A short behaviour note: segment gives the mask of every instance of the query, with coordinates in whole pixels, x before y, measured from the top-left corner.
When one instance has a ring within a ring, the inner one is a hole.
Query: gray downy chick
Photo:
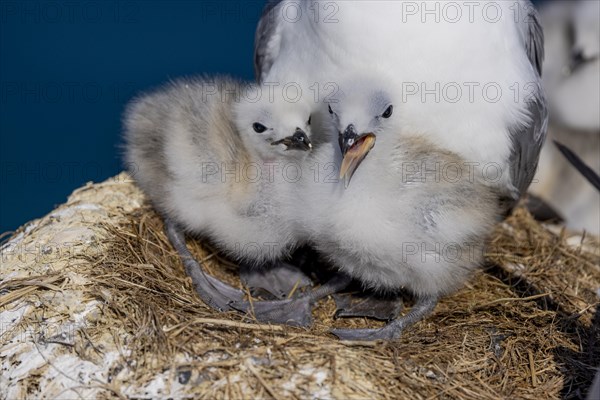
[[[319,218],[306,224],[313,230],[312,238],[317,249],[325,254],[342,271],[373,290],[385,292],[406,289],[415,296],[416,301],[410,312],[378,330],[334,330],[334,334],[345,340],[396,339],[403,330],[432,311],[439,298],[460,288],[482,262],[486,240],[500,213],[500,193],[486,179],[483,170],[456,154],[440,147],[425,135],[403,129],[401,103],[382,90],[374,90],[372,85],[363,86],[358,82],[329,109],[341,152],[340,179],[337,190],[324,190],[323,185],[313,185],[312,190],[306,192],[310,198],[322,199],[332,206],[328,213],[328,219],[319,225]]]
[[[208,239],[221,251],[236,261],[259,269],[286,257],[298,245],[289,221],[289,207],[299,206],[292,197],[295,167],[312,149],[310,138],[310,104],[306,102],[291,103],[275,95],[266,88],[225,77],[216,76],[175,81],[137,98],[127,107],[124,118],[125,158],[131,174],[165,220],[167,234],[180,255],[198,293],[205,303],[220,311],[231,310],[230,302],[242,300],[244,293],[204,273],[200,264],[193,258],[185,244],[184,232]],[[295,278],[293,272],[286,280]]]

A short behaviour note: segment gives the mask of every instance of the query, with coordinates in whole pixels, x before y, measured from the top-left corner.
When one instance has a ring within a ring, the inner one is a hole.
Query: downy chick
[[[220,250],[238,262],[260,267],[276,263],[298,246],[288,220],[289,206],[297,206],[292,196],[295,166],[311,151],[310,132],[310,103],[301,101],[292,103],[265,88],[224,77],[206,77],[176,81],[136,99],[128,107],[125,114],[126,161],[135,180],[165,220],[168,237],[182,257],[186,270],[201,298],[210,306],[221,311],[230,310],[230,302],[242,300],[243,292],[233,288],[204,273],[185,245],[184,232],[207,238]]]
[[[439,298],[460,288],[482,261],[485,242],[500,212],[498,191],[486,180],[485,169],[434,143],[424,134],[403,129],[401,104],[384,90],[377,90],[375,85],[358,81],[348,86],[348,91],[328,107],[341,150],[340,175],[341,183],[325,190],[324,185],[311,185],[304,200],[329,204],[325,215],[316,215],[318,207],[307,215],[314,216],[306,225],[312,232],[312,238],[317,250],[323,253],[343,272],[360,281],[364,286],[380,291],[409,290],[415,297],[416,303],[408,314],[377,330],[335,330],[334,334],[343,339],[396,339],[406,327],[421,319],[433,310]]]

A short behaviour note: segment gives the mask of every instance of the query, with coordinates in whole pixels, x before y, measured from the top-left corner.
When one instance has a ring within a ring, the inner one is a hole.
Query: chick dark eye
[[[309,116],[309,118],[307,122],[307,125],[310,125],[311,124],[311,120],[312,116],[313,115]]]
[[[258,133],[262,133],[266,131],[267,129],[265,126],[259,123],[254,123],[253,126],[254,131]]]
[[[333,114],[334,113],[330,105],[328,105],[328,110],[330,114]]]
[[[579,64],[586,60],[585,59],[583,52],[580,50],[574,50],[571,55],[571,62],[575,64]]]
[[[393,112],[393,107],[391,104],[384,112],[382,115],[383,118],[390,118]]]

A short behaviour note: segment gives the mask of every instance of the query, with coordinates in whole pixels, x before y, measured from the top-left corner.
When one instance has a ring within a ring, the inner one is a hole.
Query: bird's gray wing
[[[255,77],[258,83],[262,83],[263,79],[270,69],[279,53],[280,39],[279,31],[281,22],[280,13],[283,0],[269,0],[264,8],[256,30],[255,37],[254,57]]]
[[[527,8],[529,15],[519,26],[522,31],[525,49],[532,66],[537,72],[538,81],[529,83],[535,85],[535,90],[530,97],[524,104],[525,110],[530,118],[525,124],[519,123],[510,128],[512,143],[512,151],[510,157],[510,174],[514,192],[509,196],[512,200],[510,204],[511,208],[526,191],[534,177],[538,163],[540,152],[546,137],[548,120],[547,102],[540,82],[542,71],[544,39],[537,12],[530,2],[526,2],[531,6]]]
[[[524,124],[518,124],[510,129],[512,144],[512,149],[510,157],[510,174],[512,183],[517,192],[511,196],[515,201],[526,192],[535,174],[541,149],[546,137],[548,118],[547,103],[541,87],[531,100],[526,103],[527,112],[531,119]]]
[[[536,69],[540,77],[542,76],[542,65],[544,57],[544,39],[543,30],[540,22],[538,13],[534,6],[528,1],[528,5],[527,10],[528,14],[526,20],[525,18],[523,29],[525,30],[524,34],[525,40],[525,46],[530,62]]]

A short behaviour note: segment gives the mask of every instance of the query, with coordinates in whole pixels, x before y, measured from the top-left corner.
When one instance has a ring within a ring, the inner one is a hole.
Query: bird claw
[[[364,341],[387,340],[393,340],[399,338],[402,332],[402,329],[395,329],[391,324],[378,329],[334,329],[330,332],[341,340],[346,341]]]
[[[208,304],[212,307],[216,308],[220,311],[231,311],[236,310],[231,307],[231,303],[238,301],[242,301],[244,297],[244,292],[229,285],[215,278],[210,275],[206,274],[206,278],[210,284],[211,287],[205,288],[201,291],[197,291],[200,297]],[[205,295],[208,291],[209,296]]]
[[[408,314],[394,320],[383,327],[378,329],[334,329],[330,332],[342,340],[357,341],[390,340],[398,339],[405,329],[413,325],[431,313],[438,301],[437,296],[424,296],[419,298]]]
[[[248,302],[244,301],[234,302],[230,304],[232,308],[254,316],[259,322],[282,324],[299,327],[308,327],[312,325],[312,305],[309,297],[305,296],[292,299],[272,301],[268,301]]]
[[[373,295],[363,296],[358,296],[348,293],[344,294],[334,294],[333,298],[336,304],[337,309],[333,318],[360,317],[365,317],[387,321],[392,321],[398,317],[403,308],[403,303],[401,299],[389,298],[391,299],[374,297]]]
[[[240,277],[243,284],[249,288],[252,295],[256,297],[260,295],[262,297],[274,299],[285,299],[294,289],[303,288],[311,285],[312,283],[309,277],[303,273],[300,269],[288,263],[282,261],[276,263],[270,268],[260,268],[256,269],[250,266],[244,265],[240,266]]]

